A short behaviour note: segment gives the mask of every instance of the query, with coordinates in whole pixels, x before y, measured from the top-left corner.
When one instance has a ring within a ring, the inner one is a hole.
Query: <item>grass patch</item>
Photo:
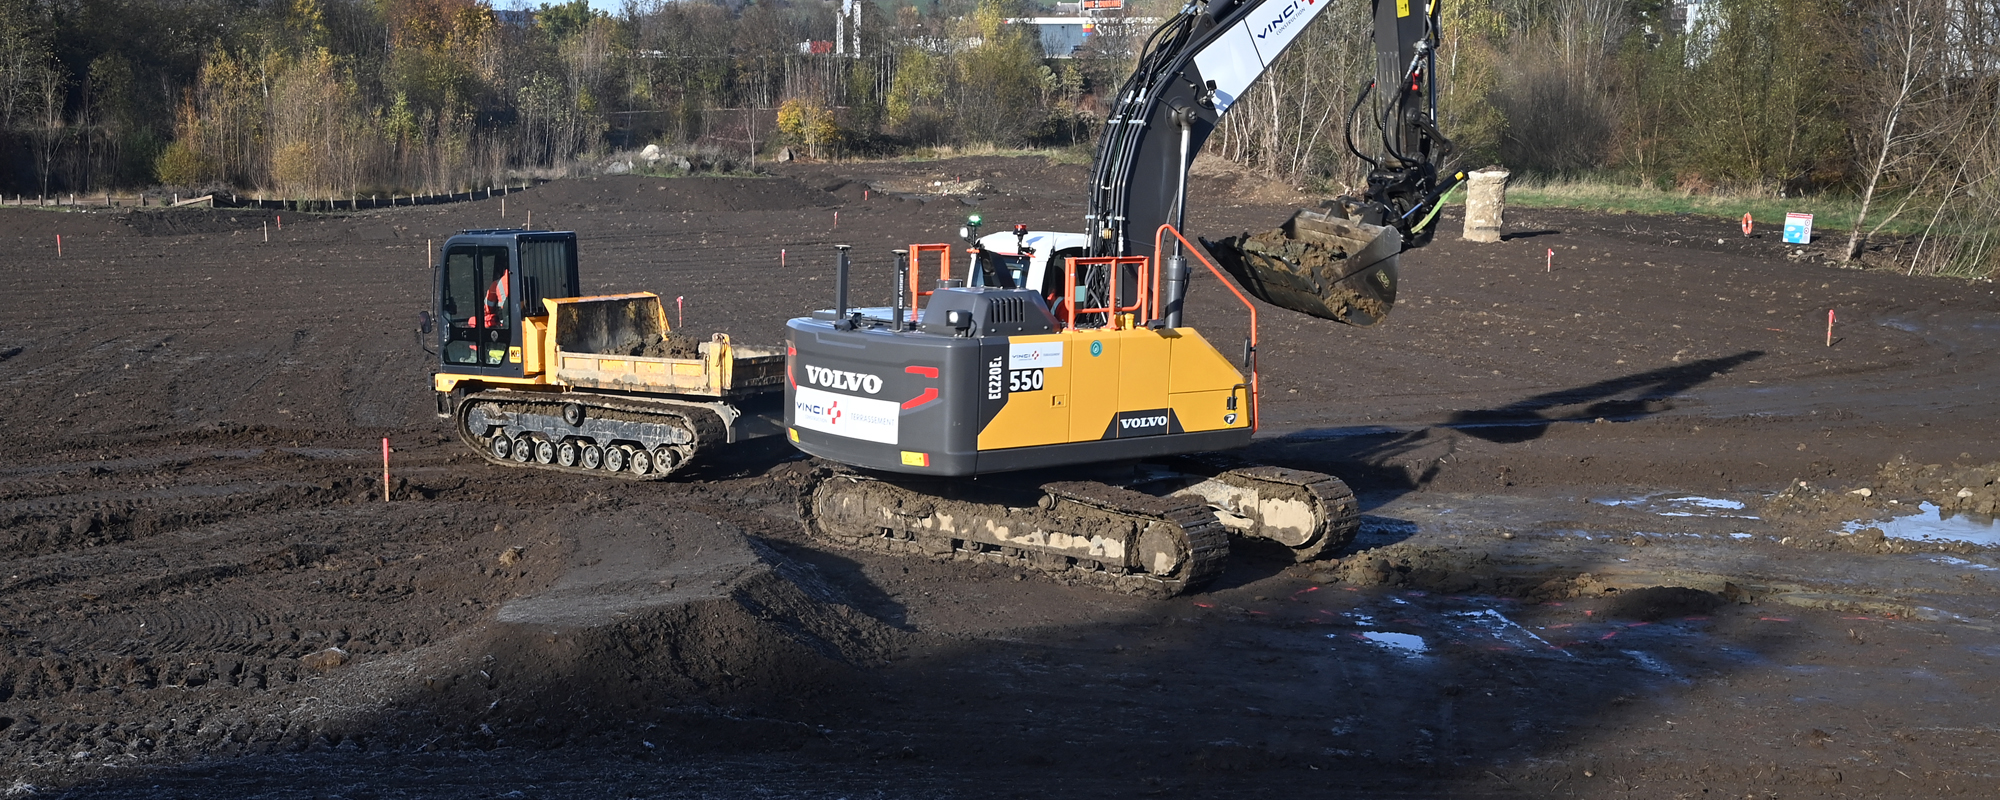
[[[1852,231],[1861,204],[1856,196],[1830,194],[1785,198],[1755,192],[1701,193],[1598,180],[1516,178],[1507,186],[1507,204],[1516,206],[1591,210],[1610,213],[1685,214],[1735,221],[1748,212],[1761,230],[1781,229],[1787,212],[1813,213],[1816,240]],[[1884,226],[1881,221],[1896,210],[1903,197],[1878,196],[1864,227],[1872,231],[1881,224],[1879,236],[1917,237],[1923,246],[1912,251],[1926,259],[1911,269],[1928,274],[1976,277],[2000,273],[2000,222],[1989,216],[1948,206],[1941,213],[1934,201],[1914,200]],[[1455,192],[1451,202],[1463,203],[1463,195]]]
[[[906,154],[888,157],[880,160],[894,162],[919,162],[977,156],[1014,157],[1041,157],[1056,165],[1090,165],[1094,157],[1094,150],[1087,146],[1042,149],[1034,148],[1004,148],[989,144],[974,144],[966,146],[941,145],[932,147],[919,147]],[[848,159],[852,161],[867,161],[871,159]]]
[[[1748,193],[1733,194],[1699,193],[1585,180],[1528,180],[1512,181],[1507,190],[1507,203],[1527,207],[1567,208],[1619,213],[1663,214],[1687,214],[1734,220],[1749,212],[1760,226],[1782,227],[1787,212],[1812,213],[1815,231],[1851,230],[1861,205],[1856,197],[1830,194],[1785,198]],[[1882,229],[1884,234],[1905,235],[1921,233],[1933,210],[1913,205]],[[1894,210],[1898,199],[1878,197],[1866,225],[1872,229],[1886,214]]]

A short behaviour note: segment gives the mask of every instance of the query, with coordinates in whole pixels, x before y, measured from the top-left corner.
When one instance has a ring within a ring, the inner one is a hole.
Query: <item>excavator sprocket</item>
[[[601,395],[491,390],[465,396],[457,405],[454,422],[462,441],[490,462],[502,465],[639,480],[663,480],[686,466],[704,449],[727,441],[726,428],[712,410],[700,404],[657,399],[639,401]]]
[[[990,561],[1038,570],[1059,579],[1139,596],[1170,597],[1198,588],[1221,573],[1228,554],[1228,532],[1200,499],[1192,496],[1156,496],[1095,482],[933,481],[879,477],[837,468],[824,471],[801,491],[802,519],[810,535],[841,546],[948,560]]]
[[[1199,498],[1214,508],[1222,524],[1238,535],[1272,540],[1288,548],[1296,562],[1312,561],[1352,543],[1359,526],[1358,501],[1349,487],[1338,477],[1315,472],[1272,466],[1253,466],[1209,471],[1211,476],[1186,482],[1179,492]]]

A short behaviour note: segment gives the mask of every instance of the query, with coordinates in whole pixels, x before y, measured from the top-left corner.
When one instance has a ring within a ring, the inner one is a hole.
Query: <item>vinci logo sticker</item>
[[[1064,351],[1062,341],[1009,345],[1008,370],[1019,370],[1057,368],[1062,366]]]
[[[1170,408],[1149,410],[1121,412],[1114,417],[1103,438],[1130,438],[1184,432],[1176,416]]]
[[[837,394],[800,385],[795,392],[792,413],[792,426],[838,436],[886,444],[897,444],[899,435],[899,408],[896,402]]]

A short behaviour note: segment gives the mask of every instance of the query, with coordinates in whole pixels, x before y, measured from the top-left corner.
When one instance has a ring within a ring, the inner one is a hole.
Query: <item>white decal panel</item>
[[[1241,95],[1277,58],[1316,17],[1330,6],[1334,0],[1284,0],[1268,4],[1227,31],[1220,34],[1192,57],[1202,78],[1214,88],[1214,107],[1219,115],[1226,113]]]
[[[1057,368],[1063,365],[1064,344],[1060,341],[1030,343],[1010,343],[1008,370],[1020,370]]]
[[[892,401],[838,394],[800,385],[794,395],[794,424],[798,427],[844,437],[892,445],[899,443],[900,410],[898,404]]]
[[[1214,104],[1218,115],[1226,113],[1242,93],[1265,70],[1246,24],[1239,24],[1220,35],[1207,47],[1195,54],[1194,59],[1202,78],[1214,87]]]

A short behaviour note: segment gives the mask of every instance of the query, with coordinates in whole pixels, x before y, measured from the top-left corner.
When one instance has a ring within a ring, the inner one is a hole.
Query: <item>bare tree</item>
[[[1879,192],[1905,165],[1918,164],[1924,169],[1913,183],[1920,187],[1941,162],[1929,156],[1944,139],[1955,115],[1949,113],[1928,119],[1926,112],[1949,96],[1945,89],[1943,3],[1932,0],[1883,0],[1870,6],[1860,28],[1863,46],[1851,52],[1857,60],[1854,97],[1863,105],[1851,134],[1856,140],[1855,154],[1862,159],[1860,206],[1844,252],[1849,260],[1859,256],[1866,236],[1879,232],[1907,207],[1908,199],[1864,234],[1865,226]]]
[[[32,73],[31,86],[38,104],[35,137],[36,147],[35,164],[40,186],[40,195],[45,196],[49,193],[55,153],[61,146],[65,133],[64,119],[67,78],[55,64],[47,64]]]

